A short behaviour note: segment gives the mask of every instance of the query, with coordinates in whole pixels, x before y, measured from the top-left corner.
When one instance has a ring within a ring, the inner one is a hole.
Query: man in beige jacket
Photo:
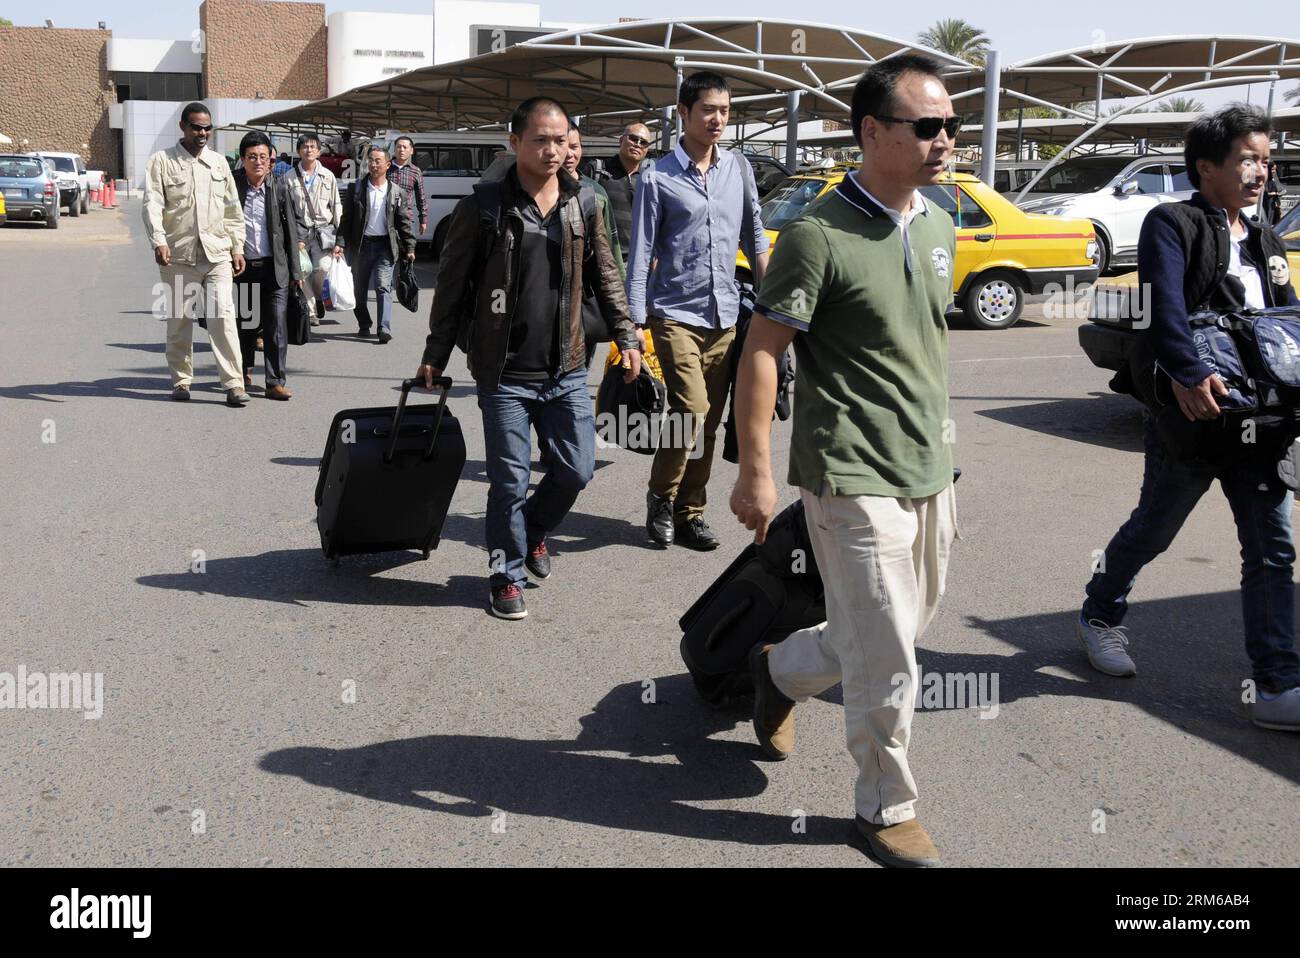
[[[165,289],[168,323],[166,356],[171,375],[173,401],[188,401],[193,372],[192,322],[193,304],[201,297],[211,346],[228,406],[241,407],[250,401],[244,389],[232,279],[244,271],[245,225],[239,196],[226,159],[206,146],[213,128],[210,113],[204,104],[193,102],[184,107],[180,123],[183,138],[174,146],[152,154],[147,165],[143,219]]]
[[[320,162],[321,144],[317,133],[304,133],[296,140],[300,162],[283,174],[283,180],[289,186],[301,237],[299,248],[308,252],[312,265],[309,290],[310,305],[314,313],[312,325],[318,325],[323,313],[321,299],[325,277],[333,260],[342,256],[334,252],[342,215],[342,204],[336,178],[333,173]]]

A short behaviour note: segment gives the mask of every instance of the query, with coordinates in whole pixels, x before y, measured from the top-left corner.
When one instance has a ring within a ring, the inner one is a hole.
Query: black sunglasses
[[[908,119],[891,116],[875,114],[875,118],[881,121],[893,123],[903,123],[911,125],[916,136],[923,140],[931,140],[936,138],[941,130],[945,131],[951,139],[955,139],[963,124],[963,117],[956,116],[947,118],[939,117],[926,117],[915,119]]]
[[[196,132],[208,132],[212,131],[213,127],[212,125],[202,125],[190,123],[188,125],[190,129]]]
[[[647,147],[650,145],[650,141],[631,134],[626,134],[625,132],[624,137],[636,145],[643,147]]]

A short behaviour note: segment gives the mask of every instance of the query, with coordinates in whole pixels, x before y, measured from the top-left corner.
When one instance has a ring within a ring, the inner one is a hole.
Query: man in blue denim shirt
[[[675,149],[643,174],[635,196],[627,271],[628,310],[637,326],[649,325],[668,391],[669,421],[653,461],[647,496],[647,534],[664,548],[675,542],[701,551],[716,548],[719,541],[703,519],[715,437],[729,386],[729,357],[740,299],[734,280],[737,247],[743,248],[754,268],[755,281],[760,283],[767,264],[769,243],[763,231],[752,169],[747,161],[718,147],[729,119],[730,91],[725,79],[714,73],[698,72],[683,80],[678,105],[683,135]]]
[[[1242,216],[1242,210],[1258,202],[1265,186],[1270,155],[1268,118],[1253,108],[1234,105],[1197,120],[1187,131],[1185,157],[1189,178],[1199,191],[1187,202],[1156,207],[1143,223],[1138,250],[1139,278],[1148,294],[1152,319],[1146,342],[1169,378],[1178,407],[1161,416],[1161,429],[1149,414],[1146,419],[1144,476],[1138,506],[1111,540],[1090,583],[1077,627],[1093,668],[1113,676],[1133,676],[1136,672],[1122,623],[1129,594],[1141,569],[1168,548],[1199,499],[1217,478],[1232,509],[1241,546],[1241,588],[1246,651],[1253,665],[1254,699],[1248,700],[1252,722],[1266,728],[1300,731],[1300,662],[1295,651],[1293,495],[1278,478],[1277,461],[1283,450],[1273,447],[1186,458],[1169,437],[1197,434],[1223,415],[1217,400],[1228,394],[1223,382],[1196,353],[1187,314],[1205,306],[1218,311],[1296,304],[1280,240],[1265,223]]]

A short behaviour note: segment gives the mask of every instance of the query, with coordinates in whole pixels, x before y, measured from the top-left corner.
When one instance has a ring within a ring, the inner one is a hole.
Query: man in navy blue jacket
[[[1219,480],[1234,513],[1242,549],[1241,587],[1246,651],[1253,665],[1254,700],[1250,702],[1251,720],[1262,727],[1300,731],[1300,663],[1295,650],[1292,513],[1293,495],[1278,477],[1277,463],[1284,450],[1265,444],[1229,455],[1190,458],[1168,444],[1172,429],[1146,415],[1144,476],[1138,506],[1112,539],[1088,586],[1077,629],[1093,667],[1112,676],[1136,674],[1123,622],[1129,594],[1141,569],[1169,547],[1188,515],[1215,479]],[[1187,131],[1185,153],[1188,175],[1198,192],[1187,202],[1159,206],[1146,217],[1139,240],[1138,271],[1151,319],[1145,343],[1168,380],[1178,410],[1168,410],[1191,433],[1221,416],[1218,398],[1228,394],[1223,382],[1197,353],[1187,316],[1201,308],[1220,311],[1296,304],[1282,241],[1267,225],[1241,212],[1259,202],[1268,179],[1270,123],[1264,114],[1247,106],[1234,105],[1197,120]]]

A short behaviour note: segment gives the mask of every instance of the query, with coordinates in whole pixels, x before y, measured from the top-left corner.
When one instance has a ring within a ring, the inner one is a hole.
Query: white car
[[[89,188],[87,170],[83,159],[79,154],[68,152],[40,151],[36,154],[48,161],[54,167],[59,184],[60,206],[68,206],[69,214],[72,218],[89,211]]]
[[[1139,233],[1146,214],[1157,205],[1188,200],[1194,191],[1186,173],[1182,157],[1175,154],[1149,154],[1145,155],[1091,155],[1074,157],[1049,170],[1015,205],[1027,212],[1088,219],[1096,226],[1098,249],[1098,266],[1101,273],[1112,267],[1136,264]]]

